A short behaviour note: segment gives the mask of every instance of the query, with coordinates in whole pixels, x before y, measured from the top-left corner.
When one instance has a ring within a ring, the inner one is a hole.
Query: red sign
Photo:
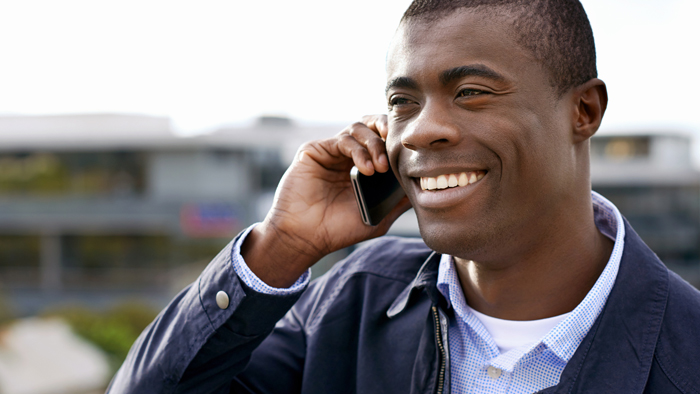
[[[181,207],[180,218],[180,223],[182,231],[187,235],[191,237],[233,237],[241,228],[241,223],[239,211],[236,207],[230,204],[188,204]]]

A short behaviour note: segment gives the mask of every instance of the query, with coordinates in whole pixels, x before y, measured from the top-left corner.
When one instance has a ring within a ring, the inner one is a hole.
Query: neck
[[[526,249],[522,249],[510,261],[494,263],[482,263],[455,257],[455,265],[465,297],[470,307],[489,316],[509,320],[536,320],[560,315],[571,311],[582,301],[593,286],[605,267],[613,248],[614,243],[599,232],[595,225],[591,205],[582,215],[572,215],[571,211],[565,214],[560,226],[553,226],[551,221],[545,228],[549,229],[548,233],[536,232],[539,241]]]

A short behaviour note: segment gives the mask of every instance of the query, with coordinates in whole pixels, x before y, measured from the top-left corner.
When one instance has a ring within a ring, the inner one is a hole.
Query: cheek
[[[503,177],[509,173],[518,172],[522,164],[522,160],[530,149],[531,142],[529,141],[528,132],[522,123],[511,117],[501,116],[494,116],[487,119],[479,119],[471,122],[471,129],[474,130],[474,142],[485,148],[498,159]]]
[[[540,117],[533,113],[525,112],[514,116],[492,119],[488,124],[490,131],[483,136],[485,143],[493,149],[495,154],[500,157],[503,167],[517,176],[528,176],[544,170],[542,164],[548,161],[557,143],[556,138],[551,131],[551,127],[544,123]]]
[[[475,138],[481,146],[489,150],[494,159],[495,167],[492,176],[497,178],[498,187],[493,192],[493,201],[509,202],[501,205],[502,210],[516,209],[518,211],[524,206],[532,206],[537,203],[538,185],[542,185],[542,167],[541,162],[544,158],[541,151],[541,131],[536,118],[521,115],[516,117],[513,112],[492,117],[482,122],[474,122],[474,129],[479,131],[475,134]]]
[[[566,182],[566,174],[570,166],[567,157],[568,153],[565,138],[561,132],[561,127],[542,117],[532,113],[526,112],[517,117],[501,120],[499,126],[500,132],[490,141],[502,163],[502,184],[510,186],[502,190],[503,197],[517,202],[516,206],[521,207],[527,206],[533,208],[553,199],[561,194],[562,184]]]

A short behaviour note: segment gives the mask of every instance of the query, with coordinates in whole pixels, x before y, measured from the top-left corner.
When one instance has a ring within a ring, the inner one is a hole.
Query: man
[[[583,7],[575,0],[415,0],[404,15],[388,54],[386,92],[389,116],[368,117],[331,139],[304,144],[278,187],[275,202],[264,222],[243,232],[210,264],[195,283],[178,295],[139,338],[111,385],[110,392],[277,393],[572,393],[688,393],[700,391],[698,331],[700,320],[700,293],[665,268],[606,199],[590,192],[588,139],[597,131],[607,105],[605,84],[596,78],[594,41]],[[348,172],[353,163],[365,174],[393,169],[408,196],[378,227],[363,226],[349,184]],[[416,210],[423,242],[386,237],[369,243],[310,286],[308,269],[325,254],[385,233],[393,221],[411,205]]]

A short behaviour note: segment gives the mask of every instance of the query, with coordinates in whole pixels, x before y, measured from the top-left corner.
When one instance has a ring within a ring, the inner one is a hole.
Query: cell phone
[[[371,176],[362,175],[356,167],[352,167],[350,175],[356,199],[363,222],[367,225],[371,226],[375,226],[381,222],[391,211],[395,207],[405,194],[394,174],[391,169],[385,173],[376,172]]]

